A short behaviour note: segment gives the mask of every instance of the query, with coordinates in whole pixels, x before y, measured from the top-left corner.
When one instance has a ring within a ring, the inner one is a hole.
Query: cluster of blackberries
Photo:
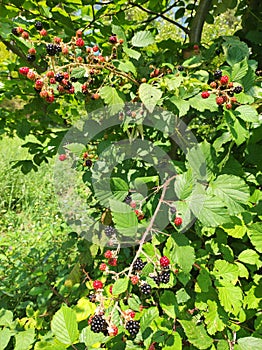
[[[105,235],[109,238],[111,238],[116,232],[115,228],[111,226],[106,226],[105,231]]]
[[[146,262],[143,262],[141,258],[139,258],[136,260],[135,261],[133,265],[133,271],[141,271],[144,267],[146,264]]]
[[[170,279],[170,270],[168,269],[162,271],[156,275],[152,276],[151,277],[158,286],[161,283],[165,284],[169,283]]]
[[[107,330],[108,325],[106,321],[103,317],[104,316],[98,315],[94,315],[91,321],[91,330],[95,333],[104,332],[108,331]]]
[[[150,295],[151,293],[151,286],[149,284],[145,283],[143,283],[140,288],[141,292],[146,295]]]
[[[139,331],[140,327],[140,325],[139,321],[131,320],[129,320],[126,324],[125,328],[127,329],[131,336],[135,336]]]
[[[60,45],[56,44],[54,44],[50,43],[46,45],[46,51],[49,56],[55,56],[55,55],[60,53],[61,51],[62,53],[62,49]]]

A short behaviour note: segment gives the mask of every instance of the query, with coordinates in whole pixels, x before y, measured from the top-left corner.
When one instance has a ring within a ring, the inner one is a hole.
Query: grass
[[[20,146],[25,142],[17,138],[12,139],[4,138],[0,140],[0,306],[12,310],[20,317],[24,317],[26,306],[31,305],[37,305],[43,309],[50,305],[50,297],[53,301],[53,295],[49,289],[56,288],[63,290],[63,283],[75,260],[77,253],[74,239],[67,234],[72,230],[65,224],[61,215],[53,184],[53,169],[54,159],[48,164],[42,164],[37,172],[31,172],[25,176],[19,169],[12,169],[12,162],[30,158],[25,149]],[[35,287],[41,291],[39,296],[32,294]],[[32,141],[32,136],[31,138],[25,141]]]
[[[26,175],[22,174],[20,169],[12,169],[12,162],[24,159],[29,159],[26,149],[20,147],[24,142],[17,138],[11,139],[5,138],[0,141],[0,219],[1,233],[13,231],[26,232],[38,232],[43,229],[55,230],[62,223],[62,219],[59,213],[59,207],[56,198],[53,185],[53,160],[48,164],[42,164],[39,168],[38,172],[31,172]]]

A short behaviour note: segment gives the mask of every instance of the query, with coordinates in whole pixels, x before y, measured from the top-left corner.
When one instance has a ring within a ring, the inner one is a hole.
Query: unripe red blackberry
[[[100,272],[101,271],[105,271],[107,269],[107,265],[105,263],[101,263],[99,267]]]
[[[222,96],[218,96],[216,99],[216,103],[219,105],[222,105],[224,102],[224,100]]]
[[[182,218],[177,216],[174,221],[175,226],[181,226],[182,224]]]
[[[222,85],[226,85],[228,83],[229,79],[230,78],[226,75],[225,75],[220,78],[220,82]]]
[[[104,288],[103,287],[103,283],[101,281],[97,280],[96,280],[94,281],[93,282],[93,288],[96,290]]]
[[[99,47],[96,45],[92,48],[93,52],[95,52],[99,51]]]
[[[108,250],[104,253],[104,257],[108,259],[112,258],[113,254],[113,252],[109,250]]]
[[[131,277],[131,282],[134,286],[135,285],[139,282],[139,277],[136,275],[135,275]]]
[[[29,67],[22,67],[20,68],[19,69],[19,73],[25,76],[27,75],[29,71]]]
[[[27,74],[27,78],[30,80],[35,80],[36,79],[36,75],[33,71],[29,71]]]
[[[117,266],[117,259],[115,258],[111,258],[108,260],[108,264],[111,266]]]
[[[78,38],[76,41],[76,46],[81,47],[83,47],[85,44],[83,39],[82,38]]]
[[[170,260],[165,256],[162,256],[160,259],[160,264],[162,267],[166,267],[167,266],[170,264]]]
[[[46,29],[42,29],[39,33],[40,35],[44,37],[45,36],[47,36],[47,30]]]
[[[66,160],[67,158],[66,154],[60,154],[59,156],[59,160],[62,161]]]
[[[29,37],[29,33],[27,31],[23,31],[21,35],[23,39],[28,39]]]
[[[211,94],[207,91],[203,91],[201,94],[202,98],[205,99],[209,97],[210,95]]]

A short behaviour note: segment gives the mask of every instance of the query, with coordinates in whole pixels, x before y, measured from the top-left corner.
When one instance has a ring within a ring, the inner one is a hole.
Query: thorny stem
[[[163,189],[162,193],[155,211],[153,216],[152,217],[150,222],[141,239],[139,245],[139,247],[133,261],[130,266],[128,275],[129,279],[132,274],[133,268],[134,263],[140,255],[142,251],[142,248],[146,238],[152,229],[158,213],[160,210],[162,204],[165,197],[166,192],[170,182],[177,176],[175,175],[170,178],[161,186]]]

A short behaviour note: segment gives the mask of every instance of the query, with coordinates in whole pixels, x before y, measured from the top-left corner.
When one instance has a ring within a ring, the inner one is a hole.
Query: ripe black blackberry
[[[90,167],[92,166],[92,161],[89,159],[88,158],[85,162],[85,166]]]
[[[71,89],[72,85],[72,83],[68,81],[66,85],[65,84],[64,89],[69,90]],[[91,165],[92,165],[92,164],[91,163]]]
[[[233,97],[234,95],[234,91],[229,91],[228,94],[229,97]]]
[[[151,276],[150,276],[154,281],[158,286],[160,282],[159,280],[159,276],[157,275],[153,275]]]
[[[57,53],[58,55],[61,51],[62,53],[62,47],[60,45],[56,44],[57,45],[54,45],[56,55]]]
[[[62,82],[63,78],[64,80],[64,75],[61,73],[56,73],[58,74],[54,74],[56,75],[54,76],[56,81],[58,82]]]
[[[177,69],[179,70],[177,71],[183,71],[184,69],[185,68],[181,65],[180,66],[179,65]]]
[[[14,36],[19,36],[19,34],[16,27],[12,28],[12,34],[16,35]]]
[[[77,82],[79,80],[77,78],[73,77],[70,78],[71,82]]]
[[[91,293],[91,295],[90,293],[88,297],[90,302],[95,303],[96,301],[96,295],[93,293]]]
[[[36,56],[32,54],[28,54],[26,57],[28,62],[34,62],[36,60]]]
[[[216,70],[214,73],[214,78],[216,79],[220,79],[222,76],[222,71],[220,70]]]
[[[221,51],[220,49],[216,49],[215,52],[216,55],[220,55]]]
[[[133,271],[139,271],[143,269],[146,264],[146,263],[143,262],[141,258],[139,258],[134,262],[133,267]]]
[[[132,200],[132,197],[129,195],[127,195],[124,200],[124,201],[126,204],[130,204]]]
[[[162,271],[159,275],[159,279],[160,283],[168,284],[167,283],[169,282],[170,278],[170,270],[166,270]]]
[[[150,295],[151,293],[151,286],[149,284],[145,283],[141,285],[140,289],[142,293],[146,295]]]
[[[115,231],[114,227],[110,226],[107,226],[105,229],[105,235],[109,238],[110,238],[114,235],[116,231]]]
[[[42,28],[43,30],[43,26],[42,22],[38,21],[36,21],[35,24],[35,28],[40,31]]]
[[[140,327],[140,325],[139,321],[137,321],[131,320],[127,322],[125,328],[127,329],[131,336],[135,336],[139,331]]]
[[[242,92],[243,89],[242,86],[236,86],[233,91],[234,91],[234,93],[238,94]]]
[[[177,210],[175,206],[171,206],[170,209],[171,214],[175,214]]]
[[[46,47],[47,54],[50,56],[55,56],[55,55],[57,52],[56,46],[58,45],[51,44],[47,44]]]
[[[91,330],[95,333],[103,332],[106,331],[108,325],[107,324],[107,323],[103,317],[104,316],[96,315],[94,316],[93,317],[91,323]]]

